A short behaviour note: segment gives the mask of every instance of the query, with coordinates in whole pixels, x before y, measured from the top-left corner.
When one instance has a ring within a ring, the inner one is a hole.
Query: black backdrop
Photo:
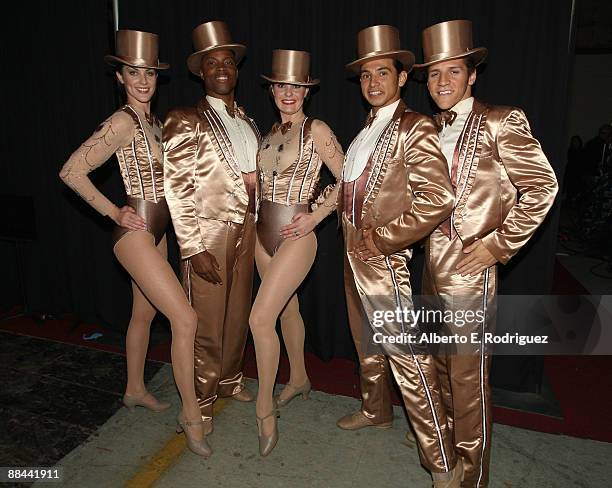
[[[155,109],[161,119],[172,106],[194,104],[202,94],[201,84],[186,69],[185,61],[191,50],[191,30],[201,22],[220,19],[228,22],[235,41],[248,45],[247,57],[241,66],[237,98],[265,133],[276,117],[259,75],[269,69],[272,48],[304,49],[312,52],[312,74],[321,79],[320,90],[311,97],[308,113],[328,122],[345,148],[359,129],[366,114],[357,83],[348,80],[344,64],[354,59],[357,31],[370,25],[387,23],[399,27],[403,45],[422,59],[420,33],[424,27],[447,19],[462,18],[473,20],[475,44],[489,47],[489,58],[478,76],[476,96],[493,103],[522,106],[558,175],[563,175],[567,87],[569,63],[571,0],[470,1],[436,0],[406,1],[373,0],[249,1],[180,1],[122,0],[119,9],[119,27],[147,30],[161,35],[161,58],[172,66],[160,81]],[[3,97],[1,183],[0,193],[33,196],[38,240],[25,246],[26,262],[24,278],[29,302],[34,310],[57,312],[74,311],[85,320],[103,322],[118,329],[125,329],[129,315],[130,292],[127,277],[114,260],[110,244],[111,225],[64,187],[56,175],[66,158],[118,104],[111,72],[101,60],[113,47],[111,1],[84,2],[71,0],[20,5],[21,13],[7,20],[12,28],[3,32],[2,52],[4,79],[11,82]],[[302,309],[308,328],[307,345],[322,358],[353,356],[353,349],[348,330],[342,286],[341,239],[333,216],[320,228],[318,259],[301,292]],[[547,293],[551,285],[557,222],[556,210],[530,243],[503,271],[502,293]],[[0,303],[6,305],[18,302],[17,269],[11,244],[0,242]],[[122,184],[115,164],[108,164],[92,175],[100,188],[119,204],[123,198]],[[404,93],[405,100],[415,110],[431,114],[432,107],[423,84],[412,79]],[[414,276],[418,291],[420,259],[416,258]],[[176,261],[176,249],[171,249],[171,260]]]

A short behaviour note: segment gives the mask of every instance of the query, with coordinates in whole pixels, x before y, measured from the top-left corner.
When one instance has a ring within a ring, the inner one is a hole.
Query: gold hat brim
[[[222,50],[228,50],[234,53],[236,65],[242,60],[246,51],[246,46],[239,44],[226,44],[222,45],[217,45],[195,52],[188,57],[187,64],[189,71],[193,74],[199,77],[200,75],[200,71],[201,59],[212,52]]]
[[[282,83],[301,86],[314,86],[320,83],[320,79],[314,79],[307,81],[301,81],[293,79],[290,77],[284,77],[280,76],[276,77],[273,76],[259,75],[264,79],[271,83]]]
[[[414,64],[414,69],[419,70],[441,62],[446,61],[468,57],[472,57],[474,61],[475,66],[477,66],[483,62],[486,57],[488,53],[488,49],[483,47],[477,47],[479,48],[474,48],[467,51],[456,54],[450,55],[442,55],[439,59],[435,59],[421,64]]]
[[[355,74],[359,74],[359,68],[361,65],[374,60],[385,58],[391,58],[396,59],[401,62],[408,74],[411,71],[415,61],[415,56],[411,51],[403,50],[395,50],[391,51],[378,53],[372,53],[364,56],[346,65],[346,68],[353,72]]]
[[[163,62],[159,62],[156,64],[150,63],[145,60],[137,60],[111,55],[104,56],[104,61],[108,64],[112,66],[117,66],[123,64],[134,67],[155,69],[158,70],[164,70],[169,68],[171,66],[167,63]]]

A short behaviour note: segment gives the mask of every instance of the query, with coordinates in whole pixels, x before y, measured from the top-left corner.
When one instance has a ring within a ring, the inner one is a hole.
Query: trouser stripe
[[[444,466],[447,472],[449,468],[446,454],[444,449],[444,445],[441,431],[439,423],[431,396],[429,387],[417,357],[415,355],[411,344],[409,342],[409,346],[412,358],[415,364],[422,384],[425,392],[432,417],[434,423]],[[395,273],[387,255],[385,261],[390,272],[395,293],[396,303],[398,307],[401,307],[401,303],[399,300],[400,295]]]
[[[479,370],[480,382],[481,419],[482,427],[482,445],[480,459],[479,474],[476,486],[479,487],[483,476],[483,467],[485,450],[488,436],[487,427],[486,407],[485,402],[485,387],[484,383],[485,369],[485,346],[483,341],[480,350],[480,366]],[[484,273],[483,305],[484,317],[482,325],[482,333],[481,340],[484,340],[485,326],[487,319],[488,291],[489,279],[489,269],[486,269]]]

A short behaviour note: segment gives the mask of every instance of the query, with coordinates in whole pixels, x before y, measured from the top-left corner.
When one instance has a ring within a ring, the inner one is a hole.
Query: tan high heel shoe
[[[305,383],[301,386],[297,388],[291,385],[292,384],[287,384],[283,392],[289,388],[293,390],[290,395],[286,399],[281,398],[280,394],[275,397],[278,407],[282,407],[286,406],[289,402],[297,396],[301,395],[303,400],[307,400],[309,396],[311,389],[311,384],[308,378]]]
[[[212,454],[212,450],[207,442],[205,434],[200,442],[199,441],[190,436],[188,428],[194,426],[199,425],[204,423],[202,419],[192,421],[188,421],[182,418],[180,412],[177,417],[177,424],[176,433],[184,433],[186,438],[188,447],[193,453],[206,459]]]
[[[277,419],[281,416],[275,407],[269,414],[262,417],[256,416],[258,430],[259,450],[261,456],[265,457],[273,450],[277,443],[279,436]],[[268,436],[263,434],[263,421],[272,416],[274,416],[274,429],[272,434]]]
[[[134,396],[126,393],[123,397],[123,403],[130,412],[134,412],[136,406],[140,406],[145,408],[153,412],[158,413],[166,410],[170,408],[171,404],[167,402],[161,402],[148,392],[145,392],[145,394],[139,397]],[[149,395],[153,398],[154,402],[145,402],[144,399]]]

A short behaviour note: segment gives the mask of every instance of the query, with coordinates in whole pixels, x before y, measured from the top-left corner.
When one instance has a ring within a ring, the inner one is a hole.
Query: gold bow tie
[[[225,107],[227,112],[229,116],[233,118],[237,115],[241,118],[245,118],[245,114],[242,108],[234,104],[234,105],[233,109],[226,105]]]
[[[289,121],[281,124],[277,123],[273,126],[273,132],[279,131],[280,129],[281,134],[285,135],[291,128],[292,127],[292,123],[293,122]]]
[[[434,120],[439,132],[446,126],[451,126],[456,118],[457,117],[457,113],[451,110],[446,110],[434,115]]]

